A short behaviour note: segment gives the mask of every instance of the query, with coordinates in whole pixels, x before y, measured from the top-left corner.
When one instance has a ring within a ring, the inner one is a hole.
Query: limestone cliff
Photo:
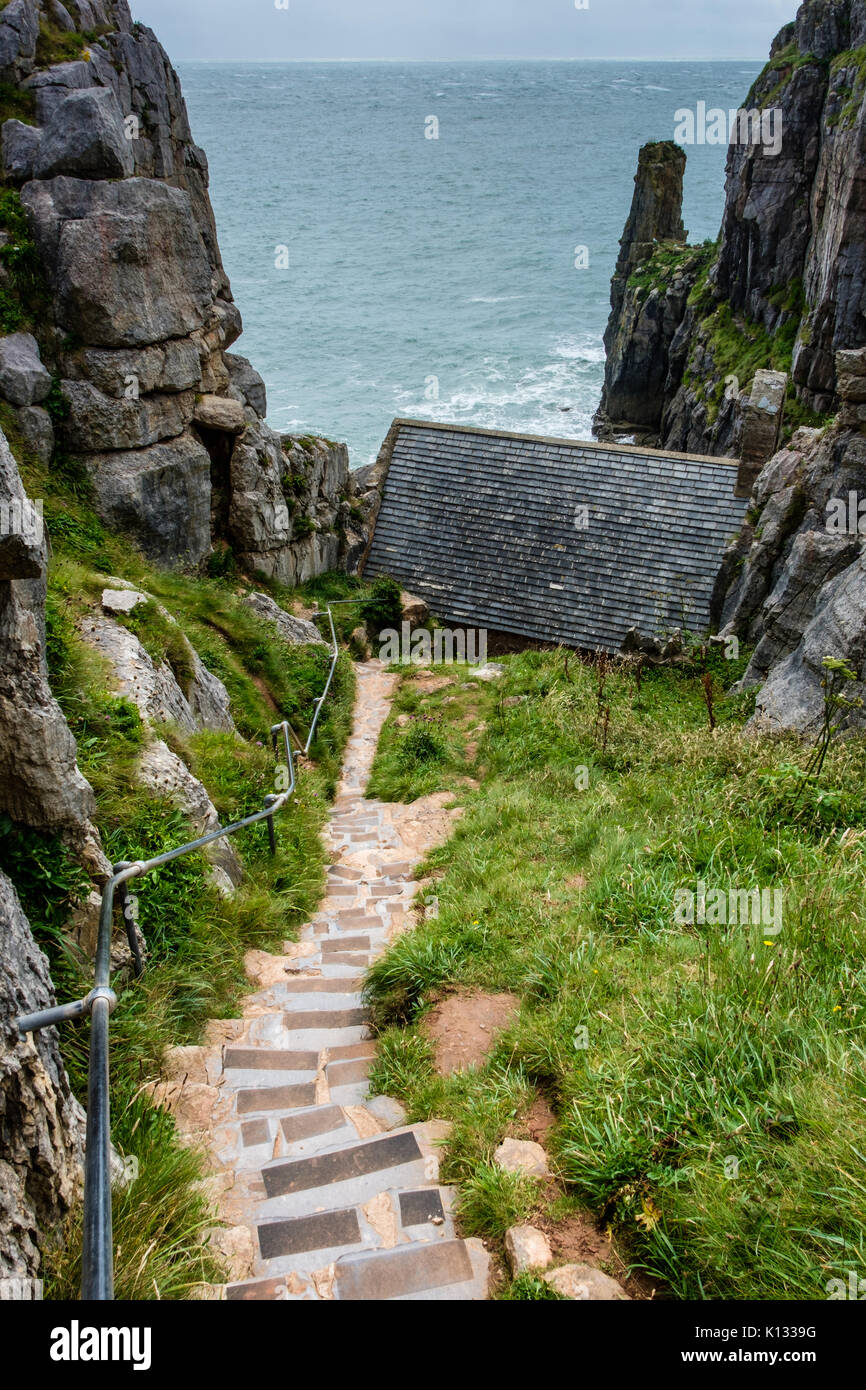
[[[352,478],[346,446],[312,438],[281,437],[267,426],[265,384],[248,360],[229,351],[243,327],[221,259],[209,196],[207,160],[192,138],[178,79],[152,31],[132,20],[126,0],[15,0],[0,6],[0,660],[0,810],[17,828],[62,839],[98,886],[109,870],[95,827],[95,795],[77,766],[75,741],[48,683],[45,605],[50,538],[21,479],[27,463],[62,494],[68,483],[89,495],[103,523],[157,564],[196,568],[215,550],[231,550],[238,574],[260,572],[290,586],[357,560],[363,552],[376,495],[366,472]],[[51,978],[11,882],[0,873],[0,1276],[38,1273],[40,1245],[78,1193],[83,1115],[71,1096],[55,1029],[22,1042],[13,1020],[51,1001]],[[115,621],[110,592],[100,614],[81,624],[77,637],[105,660],[106,691],[138,705],[145,737],[134,775],[142,789],[179,807],[193,831],[211,830],[219,820],[206,790],[159,734],[161,723],[179,730],[221,730],[235,736],[226,689],[188,649],[189,681],[182,691],[166,663],[154,664],[133,634]],[[221,891],[230,894],[243,873],[233,846],[215,846],[209,874]],[[93,892],[75,913],[69,936],[83,952],[93,951],[99,895]],[[119,601],[155,603],[118,579]],[[321,641],[313,628],[294,641]]]
[[[841,531],[828,522],[844,498],[866,498],[866,362],[860,349],[866,341],[866,210],[862,154],[866,132],[866,4],[861,0],[808,0],[772,43],[770,60],[743,103],[746,110],[781,121],[781,143],[733,139],[728,151],[725,208],[718,243],[689,248],[678,225],[683,155],[667,145],[648,146],[641,154],[633,203],[612,287],[604,392],[596,424],[598,432],[633,432],[666,449],[739,456],[746,493],[757,475],[744,529],[730,545],[716,587],[714,622],[755,646],[745,684],[759,687],[756,721],[775,729],[815,730],[823,712],[823,658],[845,659],[858,672],[858,684],[846,693],[863,696],[866,673],[866,587],[863,566],[864,535],[857,520]],[[766,385],[783,381],[767,369],[789,376],[781,452],[774,448],[779,415],[754,408]],[[854,710],[847,722],[861,724],[864,712]]]
[[[35,331],[42,361],[59,384],[58,437],[52,440],[52,419],[42,406],[48,389],[34,369],[29,387],[19,375],[10,402],[28,415],[20,424],[40,439],[46,459],[56,450],[91,478],[100,515],[156,561],[198,564],[218,541],[230,544],[242,566],[291,583],[339,563],[346,550],[361,546],[366,500],[353,488],[345,449],[331,449],[327,467],[299,470],[267,423],[264,383],[247,360],[227,351],[242,333],[241,321],[221,259],[208,191],[208,160],[193,140],[178,78],[153,32],[132,20],[126,0],[15,0],[0,12],[0,81],[16,93],[15,112],[0,130],[4,181],[20,195],[46,288]]]
[[[789,729],[812,734],[820,727],[824,708],[823,662],[826,657],[846,660],[859,678],[846,689],[846,696],[864,701],[864,707],[852,709],[842,723],[849,726],[863,725],[866,706],[866,436],[863,429],[866,389],[866,349],[839,352],[836,365],[843,398],[837,421],[826,430],[799,428],[785,448],[775,454],[758,477],[744,527],[726,554],[714,597],[714,621],[726,633],[734,633],[754,647],[743,685],[758,687],[755,723],[772,731]]]
[[[808,0],[774,40],[768,63],[744,101],[746,111],[773,112],[782,132],[780,148],[737,135],[728,148],[725,208],[717,247],[690,248],[660,227],[653,248],[642,255],[630,252],[631,225],[627,226],[620,262],[627,258],[632,270],[624,296],[615,276],[608,339],[610,351],[599,423],[648,430],[662,447],[728,454],[736,451],[737,400],[758,367],[772,367],[792,373],[787,412],[790,427],[833,411],[835,395],[834,353],[866,341],[866,230],[862,150],[866,125],[866,8],[861,0]],[[646,182],[642,163],[637,181]]]

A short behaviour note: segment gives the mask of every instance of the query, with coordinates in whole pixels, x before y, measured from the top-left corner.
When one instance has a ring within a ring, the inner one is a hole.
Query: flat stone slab
[[[302,1114],[287,1117],[281,1120],[281,1129],[286,1140],[291,1143],[298,1142],[321,1134],[328,1133],[344,1128],[350,1128],[341,1108],[336,1105],[318,1107]]]
[[[297,994],[318,993],[338,995],[345,995],[358,993],[363,983],[363,977],[346,977],[341,979],[332,977],[320,977],[316,978],[288,981],[285,988],[288,993]]]
[[[475,1276],[464,1241],[455,1240],[436,1244],[411,1247],[339,1262],[336,1271],[336,1296],[342,1301],[356,1300],[375,1301],[392,1299],[433,1288],[469,1282]]]
[[[368,1080],[371,1058],[340,1061],[329,1063],[326,1068],[326,1075],[330,1087],[338,1087]]]
[[[270,1129],[266,1119],[258,1119],[253,1121],[244,1122],[241,1127],[242,1145],[246,1147],[252,1147],[270,1142]]]
[[[405,1227],[427,1224],[439,1217],[444,1223],[445,1214],[438,1189],[432,1188],[399,1194],[400,1216],[401,1225]]]
[[[369,935],[348,935],[328,938],[322,942],[321,949],[323,957],[341,951],[368,951],[371,947]]]
[[[262,1176],[268,1197],[276,1197],[326,1186],[412,1163],[423,1156],[414,1135],[411,1130],[351,1146],[347,1148],[277,1165],[263,1170]]]
[[[315,1105],[316,1087],[314,1082],[295,1085],[253,1088],[237,1092],[237,1106],[238,1114],[246,1114],[267,1111],[302,1108]]]
[[[356,1212],[352,1208],[262,1224],[256,1228],[262,1259],[270,1259],[317,1250],[329,1250],[341,1247],[360,1244],[362,1237]]]
[[[287,1291],[285,1278],[279,1279],[260,1280],[231,1284],[226,1287],[226,1300],[231,1301],[280,1301],[285,1300]]]
[[[376,1056],[376,1045],[371,1039],[363,1042],[333,1047],[329,1049],[329,1056],[331,1061],[356,1059],[360,1058],[371,1059]]]
[[[274,1070],[294,1072],[315,1072],[318,1065],[318,1053],[313,1051],[296,1052],[276,1049],[239,1049],[233,1048],[226,1051],[224,1065],[225,1070]]]
[[[368,1009],[360,1008],[291,1012],[284,1015],[284,1027],[294,1030],[331,1030],[363,1025],[369,1021],[370,1013]]]

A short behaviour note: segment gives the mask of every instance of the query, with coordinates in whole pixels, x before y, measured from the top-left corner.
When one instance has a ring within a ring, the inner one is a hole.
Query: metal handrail
[[[128,895],[127,884],[169,863],[264,820],[268,822],[270,851],[276,853],[274,819],[294,794],[296,779],[287,719],[271,727],[271,737],[276,751],[278,736],[282,735],[290,785],[283,793],[266,795],[262,810],[147,861],[118,861],[103,889],[94,970],[94,987],[85,998],[18,1018],[18,1031],[23,1035],[63,1022],[91,1016],[85,1160],[84,1215],[81,1299],[88,1301],[111,1301],[114,1296],[110,1159],[109,1040],[108,1022],[118,1000],[111,986],[111,944],[115,896],[120,900],[136,976],[145,973],[139,938]],[[308,753],[321,710],[331,686],[339,652],[330,604],[326,611],[330,621],[334,652],[324,692],[315,704],[314,718],[303,753]]]

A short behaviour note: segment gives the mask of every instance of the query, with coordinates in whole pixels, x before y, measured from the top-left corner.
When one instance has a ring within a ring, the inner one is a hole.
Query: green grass
[[[443,1164],[444,1180],[460,1183],[467,1228],[499,1241],[511,1198],[489,1174],[493,1150],[506,1133],[525,1138],[528,1108],[539,1091],[553,1108],[557,1124],[546,1142],[561,1184],[611,1228],[626,1258],[681,1298],[823,1298],[826,1281],[863,1264],[866,1193],[862,1156],[864,1029],[864,737],[835,744],[819,785],[799,797],[794,773],[809,753],[793,739],[768,740],[742,735],[750,701],[725,692],[742,667],[712,658],[718,728],[709,730],[698,670],[647,670],[638,693],[633,671],[616,671],[603,692],[611,712],[606,748],[597,727],[598,673],[573,660],[566,680],[561,653],[526,653],[509,659],[502,689],[480,688],[472,697],[487,727],[477,755],[482,787],[460,794],[467,810],[449,843],[430,854],[425,870],[435,877],[439,916],[399,939],[369,973],[368,992],[382,1044],[373,1084],[404,1100],[412,1119],[443,1117],[455,1125]],[[430,1005],[457,986],[512,991],[521,999],[521,1013],[481,1068],[448,1078],[437,1077],[421,1025]],[[778,938],[750,926],[678,926],[673,894],[701,878],[712,887],[782,887],[784,926]],[[393,757],[396,732],[388,726],[379,752],[377,796],[429,786],[424,772],[410,785]],[[459,772],[437,763],[438,782],[460,792]],[[455,717],[452,739],[463,737],[460,707],[445,706]],[[589,770],[589,789],[578,791],[580,767]]]
[[[4,282],[0,288],[0,328],[4,333],[31,330],[45,312],[48,297],[44,267],[32,235],[17,191],[5,187],[0,193],[0,227],[6,234],[6,240],[0,249],[0,262],[5,273]]]
[[[705,275],[717,252],[717,244],[707,239],[701,246],[682,245],[672,242],[658,243],[649,259],[638,267],[628,279],[628,288],[648,292],[654,289],[666,289],[675,276],[681,273]]]

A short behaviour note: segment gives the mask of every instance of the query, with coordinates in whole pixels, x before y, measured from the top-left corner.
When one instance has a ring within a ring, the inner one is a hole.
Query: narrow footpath
[[[449,837],[459,810],[447,810],[448,794],[428,796],[408,806],[364,800],[364,792],[396,680],[376,661],[357,666],[358,695],[342,778],[326,832],[330,860],[327,891],[318,913],[281,955],[250,952],[246,969],[260,989],[246,998],[243,1019],[211,1023],[207,1049],[178,1049],[172,1070],[191,1104],[172,1105],[185,1132],[196,1131],[212,1152],[220,1214],[229,1229],[213,1234],[235,1270],[235,1282],[209,1295],[236,1300],[485,1299],[489,1259],[480,1241],[457,1239],[452,1214],[452,1190],[438,1184],[439,1151],[448,1126],[436,1122],[407,1126],[402,1108],[392,1098],[368,1096],[368,1075],[375,1052],[361,995],[363,972],[397,934],[413,927],[412,901],[419,887],[414,870],[426,851]],[[188,1089],[193,1051],[199,1076],[200,1106]]]

